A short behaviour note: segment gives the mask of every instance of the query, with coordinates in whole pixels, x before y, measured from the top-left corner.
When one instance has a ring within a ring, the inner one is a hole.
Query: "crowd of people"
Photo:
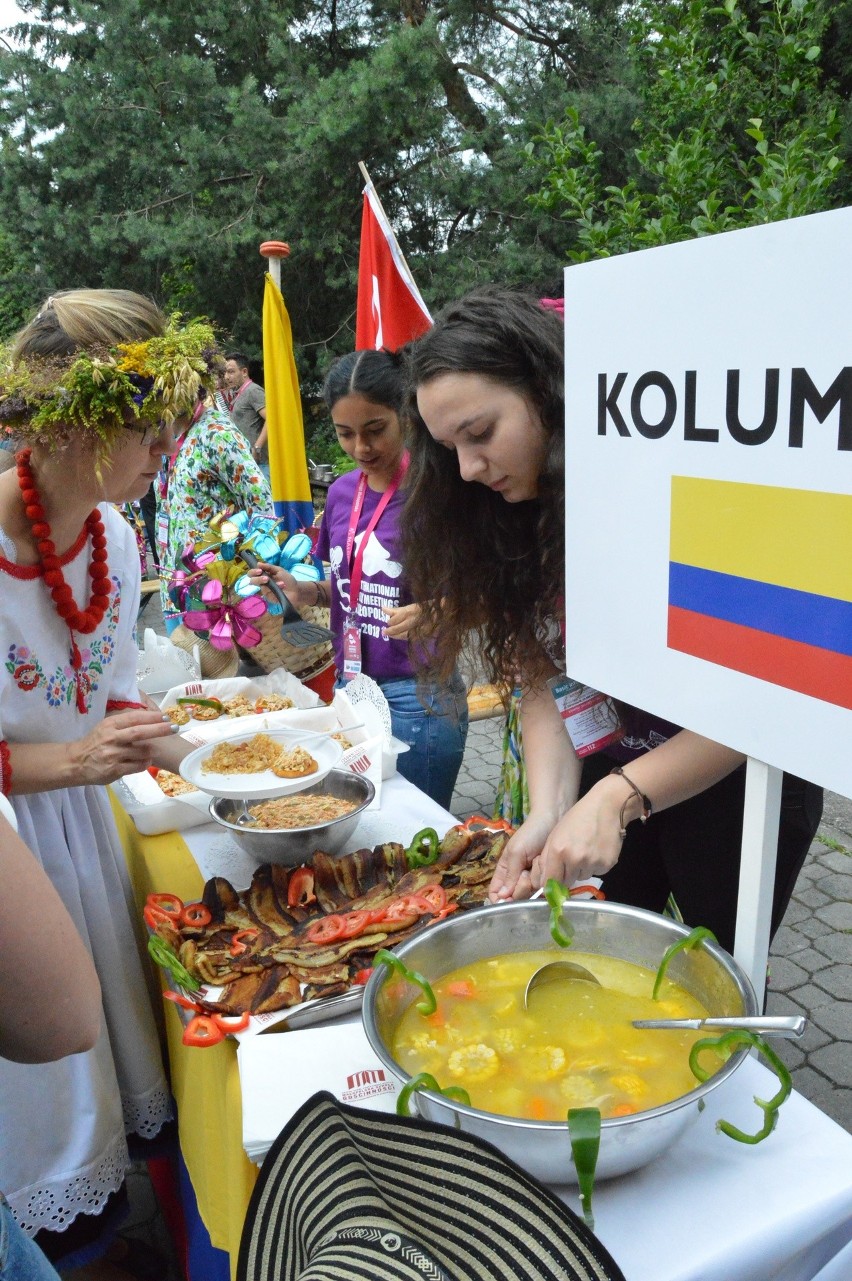
[[[123,290],[74,290],[50,297],[12,343],[0,384],[0,415],[21,448],[0,478],[0,793],[9,814],[0,816],[0,866],[15,891],[0,907],[0,1170],[0,1278],[45,1278],[86,1265],[89,1277],[122,1275],[114,1237],[123,1209],[129,1140],[139,1154],[170,1124],[171,1107],[138,919],[105,784],[153,764],[175,769],[184,750],[171,725],[137,690],[135,632],[141,577],[132,532],[115,507],[155,491],[158,559],[165,577],[216,512],[228,507],[271,515],[263,396],[240,353],[217,355],[214,334],[202,321],[179,326],[148,300]],[[672,894],[686,922],[709,927],[732,949],[743,811],[743,757],[638,708],[619,706],[624,737],[582,760],[567,737],[548,680],[564,670],[564,462],[563,329],[555,310],[518,291],[482,287],[445,308],[426,333],[403,352],[349,352],[328,369],[323,394],[340,446],[356,465],[330,487],[316,551],[330,569],[329,579],[307,583],[268,563],[253,571],[259,586],[273,578],[297,607],[329,608],[339,686],[361,672],[377,680],[389,704],[394,734],[410,746],[398,768],[412,782],[449,809],[467,734],[467,703],[458,662],[475,637],[479,661],[496,683],[518,687],[530,812],[506,845],[491,887],[492,899],[524,898],[553,876],[567,884],[598,875],[608,898],[661,912]],[[806,781],[785,777],[771,925],[777,929],[819,821],[822,793]],[[22,1001],[4,998],[26,932],[32,946]],[[55,994],[49,1019],[39,1015],[48,987]]]

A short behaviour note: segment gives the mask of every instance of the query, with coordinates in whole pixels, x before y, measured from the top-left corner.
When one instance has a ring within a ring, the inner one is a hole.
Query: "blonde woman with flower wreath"
[[[174,443],[174,425],[194,408],[200,386],[208,381],[206,353],[214,341],[209,325],[169,322],[152,302],[128,291],[76,290],[53,296],[0,357],[0,422],[25,441],[15,468],[0,475],[0,742],[0,788],[14,805],[20,832],[58,891],[94,960],[103,992],[101,1035],[93,1049],[57,1063],[24,1066],[0,1059],[0,1184],[21,1226],[63,1270],[87,1264],[86,1279],[132,1275],[103,1257],[121,1214],[129,1135],[153,1138],[171,1114],[126,867],[104,784],[154,763],[175,767],[181,750],[163,716],[143,703],[136,684],[135,621],[140,597],[140,570],[133,532],[113,505],[143,496]]]

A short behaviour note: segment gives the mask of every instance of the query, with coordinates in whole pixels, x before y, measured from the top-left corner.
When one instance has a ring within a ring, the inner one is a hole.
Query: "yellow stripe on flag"
[[[847,555],[852,543],[852,496],[847,495],[678,476],[672,476],[670,558],[674,562],[852,602],[852,556]]]
[[[293,351],[291,323],[282,295],[271,276],[266,273],[263,308],[263,335],[264,373],[272,497],[278,503],[312,502],[305,450],[304,429],[298,378]]]

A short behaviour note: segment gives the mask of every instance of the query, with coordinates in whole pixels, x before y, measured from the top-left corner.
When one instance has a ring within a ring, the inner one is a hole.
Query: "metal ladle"
[[[563,961],[557,961],[543,965],[532,974],[526,986],[524,994],[524,1009],[529,1010],[529,1000],[533,991],[544,985],[561,981],[586,981],[601,986],[600,982],[594,974],[585,967],[573,962]]]

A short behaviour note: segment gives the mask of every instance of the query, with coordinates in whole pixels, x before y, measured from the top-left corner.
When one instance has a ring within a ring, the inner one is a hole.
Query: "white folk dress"
[[[47,872],[93,956],[103,992],[102,1034],[93,1050],[51,1064],[21,1065],[0,1058],[0,1184],[25,1232],[65,1229],[79,1213],[98,1214],[110,1194],[122,1186],[128,1161],[126,1133],[154,1136],[171,1113],[150,997],[150,975],[123,853],[104,786],[84,786],[11,797],[21,835]],[[68,629],[57,614],[38,567],[17,567],[11,542],[0,528],[0,734],[9,742],[71,742],[91,731],[114,704],[137,702],[135,624],[139,600],[139,562],[132,530],[116,510],[102,505],[108,552],[110,604],[100,628],[90,636],[74,635],[83,658],[80,686],[87,712],[79,711]],[[85,531],[61,562],[76,605],[84,609],[91,597],[91,545]],[[38,965],[38,939],[33,939],[32,964]]]

